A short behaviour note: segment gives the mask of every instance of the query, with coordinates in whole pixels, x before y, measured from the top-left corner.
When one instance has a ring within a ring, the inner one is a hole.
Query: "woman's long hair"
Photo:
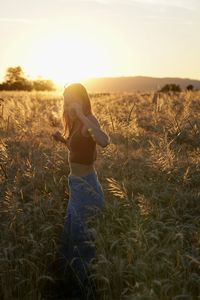
[[[83,114],[87,116],[87,115],[92,114],[91,104],[89,96],[86,89],[82,84],[78,83],[72,83],[74,84],[69,84],[65,89],[63,94],[64,98],[63,112],[62,119],[64,127],[64,132],[63,134],[64,136],[69,135],[67,136],[71,135],[72,132],[74,127],[79,120],[77,119],[76,119],[73,121],[72,122],[67,111],[65,111],[65,106],[66,108],[65,100],[66,102],[68,98],[68,94],[72,95],[76,98],[80,99],[82,106]]]

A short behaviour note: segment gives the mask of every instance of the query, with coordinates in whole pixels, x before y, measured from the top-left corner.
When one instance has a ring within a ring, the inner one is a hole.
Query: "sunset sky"
[[[162,77],[176,77],[200,79],[200,0],[194,0],[58,0],[0,0],[0,37],[1,43],[0,54],[0,80],[3,80],[7,67],[21,65],[27,76],[35,78],[39,76],[54,80],[59,83],[65,83],[91,77],[132,76],[136,75]]]

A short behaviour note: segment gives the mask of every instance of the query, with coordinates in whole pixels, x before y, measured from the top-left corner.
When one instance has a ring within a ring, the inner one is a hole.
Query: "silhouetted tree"
[[[32,82],[27,80],[23,71],[21,67],[19,66],[15,67],[10,67],[6,70],[5,81],[0,85],[0,89],[3,90],[3,89],[8,90],[32,90]]]
[[[51,91],[55,89],[53,81],[49,80],[39,79],[35,80],[33,82],[33,89],[40,91],[45,91],[43,90]]]
[[[15,84],[13,83],[24,81],[25,79],[24,73],[21,67],[19,66],[15,67],[9,67],[6,72],[5,79],[6,83],[11,84]]]
[[[159,92],[181,92],[181,89],[179,85],[175,84],[167,84],[161,88]]]
[[[21,67],[17,66],[18,67],[10,67],[6,70],[5,81],[1,84],[0,85],[0,90],[21,90],[30,91],[34,89],[37,90],[42,91],[46,91],[44,90],[50,91],[55,90],[54,83],[50,80],[40,79],[32,81],[27,79]]]
[[[189,91],[193,91],[194,87],[192,84],[190,84],[185,88]]]

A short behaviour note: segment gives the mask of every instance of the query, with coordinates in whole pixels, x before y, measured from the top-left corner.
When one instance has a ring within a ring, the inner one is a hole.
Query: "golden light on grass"
[[[97,255],[93,265],[92,274],[99,300],[108,299],[135,299],[136,294],[141,299],[169,300],[174,299],[196,299],[196,295],[200,294],[199,275],[200,258],[199,253],[199,226],[200,222],[199,189],[200,174],[199,170],[200,160],[200,93],[194,90],[189,98],[185,92],[180,97],[169,95],[164,99],[162,106],[158,109],[157,103],[152,103],[151,93],[146,100],[141,94],[124,95],[113,94],[109,97],[104,95],[91,95],[92,104],[103,128],[105,128],[111,139],[111,144],[105,148],[98,148],[97,170],[105,193],[105,208],[100,218],[93,217],[95,242]],[[0,126],[2,135],[0,141],[0,221],[0,255],[1,259],[0,270],[0,298],[7,300],[13,299],[36,300],[43,299],[43,293],[57,278],[57,274],[50,266],[54,263],[56,250],[64,224],[66,208],[69,198],[67,179],[69,172],[65,145],[56,143],[51,137],[51,133],[62,128],[58,115],[63,100],[59,93],[35,92],[0,92]],[[182,104],[184,109],[179,110]],[[106,109],[111,113],[105,113]]]

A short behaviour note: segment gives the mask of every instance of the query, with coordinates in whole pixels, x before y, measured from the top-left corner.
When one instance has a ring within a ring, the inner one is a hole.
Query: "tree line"
[[[30,80],[25,76],[24,72],[21,67],[22,66],[18,66],[14,67],[9,67],[6,71],[5,80],[1,83],[0,84],[0,90],[21,90],[30,91],[34,90],[39,91],[52,91],[56,89],[54,84],[52,80],[38,79],[34,80]],[[167,84],[161,88],[158,92],[181,92],[181,89],[179,85],[175,84]],[[186,87],[186,89],[191,91],[195,88],[191,84]]]
[[[55,90],[55,86],[52,80],[38,79],[34,80],[30,80],[25,76],[24,72],[21,67],[22,66],[17,66],[15,67],[11,67],[7,68],[5,78],[4,76],[4,80],[0,85],[0,90],[19,90],[30,91],[34,90],[41,91],[51,91]]]
[[[159,91],[160,92],[181,92],[181,89],[179,85],[175,84],[167,84],[163,86]],[[186,88],[186,90],[191,91],[193,91],[194,87],[192,84],[189,84]]]

